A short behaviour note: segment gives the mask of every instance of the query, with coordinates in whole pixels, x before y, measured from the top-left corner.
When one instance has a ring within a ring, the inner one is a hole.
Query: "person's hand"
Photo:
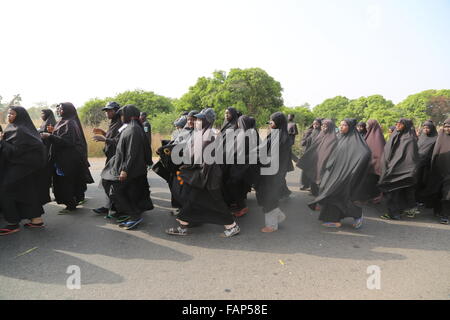
[[[93,133],[97,135],[101,135],[105,136],[106,134],[107,133],[103,130],[99,128],[94,128],[93,131]]]
[[[127,173],[125,171],[121,171],[119,177],[119,181],[122,182],[126,180],[127,178]]]
[[[97,142],[105,142],[106,140],[106,138],[105,137],[100,135],[97,135],[93,137],[93,140]]]
[[[51,125],[48,125],[46,128],[48,133],[53,133],[54,129],[55,128]]]
[[[46,139],[52,134],[48,133],[41,133],[41,137],[42,139]]]

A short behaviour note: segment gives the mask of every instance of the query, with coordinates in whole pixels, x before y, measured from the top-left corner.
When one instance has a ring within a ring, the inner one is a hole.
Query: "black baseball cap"
[[[116,111],[120,109],[120,105],[116,102],[112,101],[110,103],[109,101],[103,109],[102,107],[102,111],[110,110],[114,110]]]

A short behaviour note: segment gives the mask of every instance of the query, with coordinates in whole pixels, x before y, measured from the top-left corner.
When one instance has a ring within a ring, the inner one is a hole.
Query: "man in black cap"
[[[116,102],[112,101],[113,102],[108,102],[104,108],[102,108],[102,111],[105,111],[107,117],[110,121],[109,127],[107,132],[99,128],[94,128],[93,131],[96,136],[93,137],[93,140],[97,142],[104,142],[105,146],[103,150],[106,157],[106,163],[114,156],[116,152],[116,148],[119,138],[120,133],[119,130],[123,125],[120,118],[118,111],[120,109],[120,105]],[[107,201],[105,206],[92,210],[99,214],[108,214],[111,207],[111,204],[107,195],[106,197]]]

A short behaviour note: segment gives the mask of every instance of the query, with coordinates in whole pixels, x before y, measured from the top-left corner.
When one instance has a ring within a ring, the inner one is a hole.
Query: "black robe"
[[[450,214],[450,135],[446,134],[441,128],[432,155],[430,171],[426,189],[423,191],[423,195],[428,197],[434,200],[435,214],[441,214],[448,217]],[[449,125],[450,125],[450,117],[443,123]]]
[[[315,208],[318,203],[321,207],[321,213],[319,219],[325,222],[337,222],[346,217],[360,218],[362,214],[362,209],[354,205],[353,201],[357,200],[357,193],[369,168],[371,153],[365,142],[356,129],[356,120],[352,119],[345,119],[349,127],[348,133],[340,135],[337,145],[328,160],[326,166],[319,188],[319,195],[309,205],[311,209]]]
[[[110,122],[105,138],[106,138],[105,145],[104,149],[103,150],[106,157],[106,162],[107,162],[114,156],[116,152],[116,148],[119,140],[119,136],[120,136],[119,130],[122,126],[123,125],[119,114],[116,111],[116,114]]]
[[[7,221],[13,224],[19,223],[21,219],[31,219],[41,216],[44,212],[42,206],[46,203],[50,202],[49,194],[46,188],[47,172],[45,171],[46,159],[45,147],[26,110],[21,107],[11,107],[17,114],[15,121],[6,127],[3,138],[0,142],[0,205]]]
[[[320,133],[321,132],[321,128],[319,128],[315,129],[312,124],[306,132],[305,132],[301,141],[301,145],[303,148],[303,153],[306,153],[308,149],[309,149],[313,142]],[[302,170],[302,172],[300,182],[302,188],[308,188],[311,186],[311,182],[308,178],[306,174],[304,174]],[[313,120],[318,122],[321,124],[322,119],[317,118],[317,119]]]
[[[423,133],[419,136],[418,143],[418,149],[419,161],[417,167],[417,176],[416,197],[419,202],[426,202],[426,198],[422,197],[422,192],[426,189],[430,175],[431,161],[435,144],[437,140],[438,136],[437,130],[433,122],[428,121],[423,124],[423,126],[427,126],[430,128],[430,132],[428,135]]]
[[[153,210],[153,204],[150,197],[150,191],[147,176],[147,169],[152,163],[149,141],[148,141],[142,126],[138,119],[140,112],[136,107],[128,105],[120,108],[119,113],[124,114],[126,126],[121,133],[116,149],[115,155],[109,160],[101,174],[103,185],[118,213],[130,216],[134,219],[139,218],[144,211]],[[127,177],[125,181],[120,182],[119,177],[122,171],[127,172]]]
[[[179,176],[181,180],[177,183],[183,184],[182,201],[182,207],[177,218],[190,224],[200,224],[204,223],[208,224],[227,225],[233,224],[234,220],[227,204],[224,199],[223,172],[223,166],[216,164],[207,164],[189,164],[181,166]],[[212,124],[204,120],[204,127],[202,131],[202,137],[209,136],[212,138],[203,139],[202,148],[202,152],[210,143],[216,143],[214,136],[211,130]]]
[[[285,176],[289,168],[289,162],[291,162],[291,149],[292,147],[291,140],[288,136],[287,127],[287,120],[285,115],[280,112],[272,114],[271,119],[276,124],[276,128],[279,130],[278,143],[276,140],[272,141],[274,136],[270,132],[263,144],[261,145],[267,144],[267,148],[268,154],[272,157],[278,156],[279,162],[279,168],[278,172],[272,175],[260,175],[256,188],[256,196],[258,205],[262,207],[265,214],[279,207],[279,200],[283,190],[286,186]],[[279,144],[279,155],[271,154],[276,142]],[[269,166],[261,164],[262,167]]]
[[[53,172],[53,190],[57,204],[64,204],[70,209],[75,209],[79,202],[84,200],[84,194],[87,189],[87,185],[94,182],[89,170],[89,166],[87,154],[87,145],[81,125],[75,107],[70,103],[64,103],[60,105],[63,110],[62,118],[56,125],[52,134],[48,138],[51,144],[50,151],[50,160]]]
[[[337,139],[334,122],[329,119],[324,119],[323,122],[327,124],[327,131],[321,131],[317,137],[299,160],[297,166],[302,169],[302,172],[311,183],[311,190],[314,196],[318,196],[318,187],[320,184],[323,174],[325,171],[325,166],[329,157],[332,153],[337,143]]]

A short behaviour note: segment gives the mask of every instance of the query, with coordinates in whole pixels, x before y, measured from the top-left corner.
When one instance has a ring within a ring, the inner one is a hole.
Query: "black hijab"
[[[26,145],[30,146],[32,145],[41,144],[42,142],[41,138],[34,125],[28,113],[25,108],[18,106],[14,106],[9,108],[17,113],[16,120],[5,128],[3,139],[16,145]]]
[[[339,198],[342,203],[346,203],[350,200],[359,200],[354,198],[363,182],[370,162],[371,152],[362,137],[356,129],[356,119],[344,119],[349,128],[348,133],[341,134],[334,150],[327,160],[324,170],[325,170],[320,184],[318,197],[309,205],[311,209],[315,208],[316,204],[323,200]]]
[[[402,118],[398,122],[404,124],[404,129],[399,132],[396,128],[387,142],[384,149],[384,153],[382,161],[382,173],[379,182],[379,188],[384,192],[389,192],[399,189],[413,186],[416,182],[416,171],[419,158],[418,151],[417,141],[412,121],[409,119]]]
[[[41,132],[48,132],[47,130],[47,126],[51,126],[54,127],[56,123],[56,120],[53,111],[50,109],[44,109],[43,108],[42,113],[44,113],[44,117],[43,122],[40,127],[38,131]]]
[[[321,124],[326,124],[327,127],[326,131],[322,130],[312,144],[299,160],[297,166],[302,169],[309,179],[318,185],[320,185],[321,178],[325,169],[325,165],[329,157],[332,153],[337,143],[336,127],[334,123],[331,119],[324,119]]]
[[[317,118],[312,122],[317,122],[319,123],[319,127],[318,128],[314,128],[313,124],[309,127],[307,131],[304,135],[302,139],[301,145],[305,147],[305,151],[310,147],[312,143],[319,134],[321,131],[322,118]]]
[[[232,117],[230,121],[226,120],[223,123],[221,130],[221,132],[223,132],[228,129],[237,129],[237,122],[239,117],[239,113],[238,112],[235,108],[231,107],[230,107],[225,110],[228,110]]]
[[[9,108],[15,111],[17,115],[14,122],[9,124],[5,129],[2,141],[0,145],[2,150],[1,152],[6,154],[1,156],[3,159],[8,158],[8,162],[3,180],[3,185],[9,185],[44,167],[46,163],[46,157],[45,148],[41,138],[34,125],[28,113],[25,108],[18,106],[14,106]],[[14,146],[14,152],[10,156],[6,156],[10,151],[9,146]]]
[[[386,142],[383,134],[382,129],[377,120],[371,119],[367,121],[367,132],[364,138],[368,146],[371,151],[371,166],[370,171],[376,175],[381,176],[381,163],[383,155]]]
[[[367,126],[365,122],[360,122],[357,124],[357,128],[359,126],[363,128],[363,130],[359,132],[358,130],[358,132],[364,137],[367,133]]]
[[[443,200],[450,201],[450,135],[446,134],[443,128],[440,131],[436,142],[434,148],[431,161],[431,169],[430,176],[426,190],[426,194],[431,195],[436,194]],[[450,125],[450,117],[444,121],[444,125]]]
[[[428,126],[430,130],[430,134],[421,133],[418,139],[419,166],[426,166],[431,160],[432,155],[434,146],[437,140],[438,134],[436,127],[432,121],[424,122],[422,127]]]
[[[88,156],[86,139],[85,138],[81,123],[78,116],[77,111],[73,104],[69,102],[66,102],[59,104],[59,106],[63,112],[61,119],[55,126],[53,134],[62,138],[68,135],[72,141],[72,143],[76,145],[78,150],[86,161],[87,163],[87,156]],[[73,132],[73,135],[69,134]]]

